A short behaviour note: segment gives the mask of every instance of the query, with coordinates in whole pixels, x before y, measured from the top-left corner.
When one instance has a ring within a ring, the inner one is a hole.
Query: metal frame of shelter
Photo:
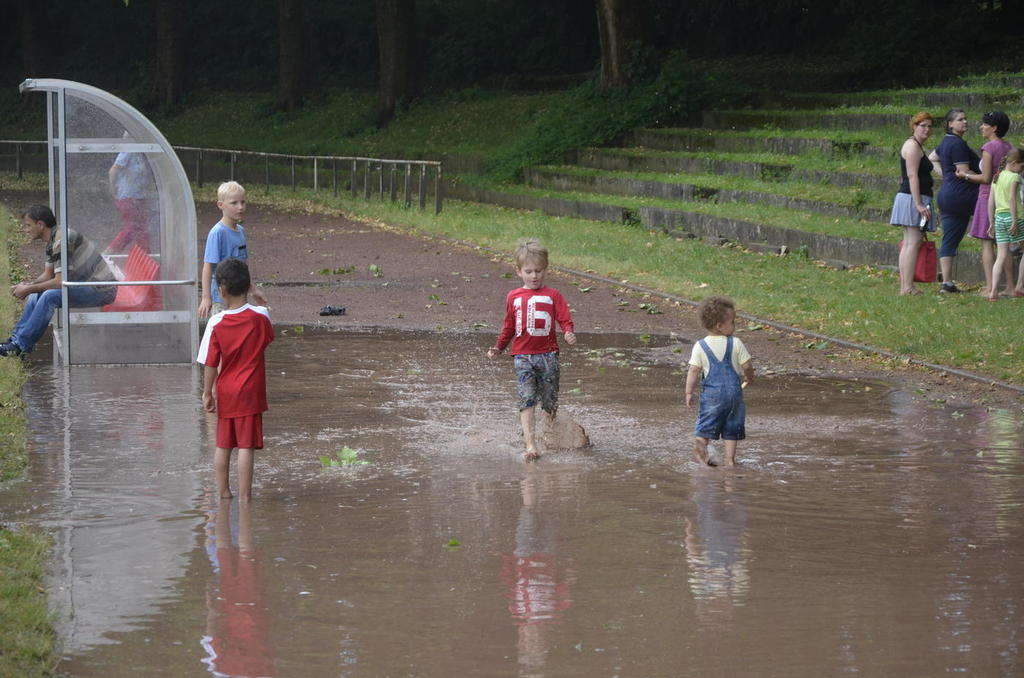
[[[134,107],[107,92],[85,84],[57,79],[26,79],[19,87],[20,92],[46,92],[50,208],[56,216],[60,242],[67,242],[70,222],[80,231],[99,219],[96,206],[84,204],[89,200],[100,203],[98,183],[106,179],[107,158],[99,154],[141,154],[149,188],[146,229],[157,234],[151,260],[158,263],[157,279],[132,277],[119,269],[113,256],[105,254],[104,258],[121,276],[102,285],[143,287],[156,292],[158,303],[136,310],[71,309],[68,297],[70,287],[97,285],[93,282],[62,279],[61,294],[62,303],[54,327],[54,361],[64,365],[99,364],[190,363],[196,353],[198,334],[196,302],[196,214],[189,180],[174,150],[157,128]],[[60,247],[61,271],[68,272],[68,248]],[[106,196],[107,205],[101,205],[104,215],[114,214],[112,196]],[[73,134],[85,131],[87,136],[76,138]],[[76,168],[69,176],[69,166]]]

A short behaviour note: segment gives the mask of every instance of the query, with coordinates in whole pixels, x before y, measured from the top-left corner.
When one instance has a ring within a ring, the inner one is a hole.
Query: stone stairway
[[[983,111],[1001,107],[1013,120],[1024,121],[1024,99],[1016,88],[1024,84],[1024,75],[995,74],[957,81],[954,88],[812,95],[779,95],[765,99],[764,109],[706,112],[700,128],[634,130],[618,147],[579,149],[561,165],[528,167],[521,185],[497,185],[467,174],[451,182],[450,197],[587,219],[631,223],[685,237],[701,237],[713,243],[734,242],[762,252],[800,252],[838,267],[861,265],[893,268],[901,232],[887,224],[892,198],[898,184],[897,149],[907,133],[907,120],[916,110],[927,109],[939,117],[950,107],[966,107],[972,127],[966,139],[974,148],[982,144],[975,127]],[[977,244],[967,238],[961,251],[957,275],[960,281],[975,282],[981,275]],[[927,146],[935,147],[938,133]]]

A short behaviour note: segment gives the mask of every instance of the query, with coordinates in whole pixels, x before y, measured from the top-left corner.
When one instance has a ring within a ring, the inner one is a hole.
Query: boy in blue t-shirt
[[[205,318],[220,311],[222,302],[218,289],[212,283],[215,267],[221,261],[230,257],[247,261],[248,255],[245,234],[240,222],[246,207],[245,189],[238,182],[230,181],[219,185],[217,206],[222,211],[222,218],[209,232],[206,243],[202,273],[201,299],[198,308],[199,318]],[[258,288],[253,286],[250,294],[257,305],[267,306],[266,298]]]

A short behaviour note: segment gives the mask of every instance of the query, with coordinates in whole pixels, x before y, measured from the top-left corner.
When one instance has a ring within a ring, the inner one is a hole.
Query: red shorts
[[[218,448],[227,449],[237,448],[246,449],[262,449],[264,446],[262,426],[262,413],[238,417],[226,418],[218,417],[217,421],[216,444]]]

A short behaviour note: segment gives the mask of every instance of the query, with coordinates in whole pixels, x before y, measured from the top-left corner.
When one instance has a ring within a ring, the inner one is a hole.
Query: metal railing
[[[444,186],[442,163],[438,161],[390,159],[350,156],[301,155],[183,146],[173,146],[191,180],[201,188],[211,175],[266,186],[287,186],[294,190],[303,185],[317,192],[329,186],[334,196],[346,191],[354,198],[360,195],[367,200],[377,197],[395,202],[400,199],[408,207],[416,200],[420,209],[425,209],[428,197],[432,192],[435,214],[442,210]],[[45,141],[0,140],[0,144],[14,147],[14,170],[20,180],[25,171],[48,171]],[[39,152],[29,152],[37,147]]]
[[[31,157],[40,157],[44,166],[48,163],[45,153],[46,141],[22,141],[0,140],[0,144],[7,146],[13,146],[15,149],[15,170],[18,180],[22,179],[25,171],[25,163],[27,159],[25,151],[26,146],[32,147],[37,146],[41,148],[44,152],[40,153],[30,154]]]
[[[126,286],[144,287],[155,286],[182,286],[195,284],[197,280],[191,279],[186,280],[127,280],[121,281],[115,280],[93,281],[62,281],[61,284],[66,287],[93,287]]]

